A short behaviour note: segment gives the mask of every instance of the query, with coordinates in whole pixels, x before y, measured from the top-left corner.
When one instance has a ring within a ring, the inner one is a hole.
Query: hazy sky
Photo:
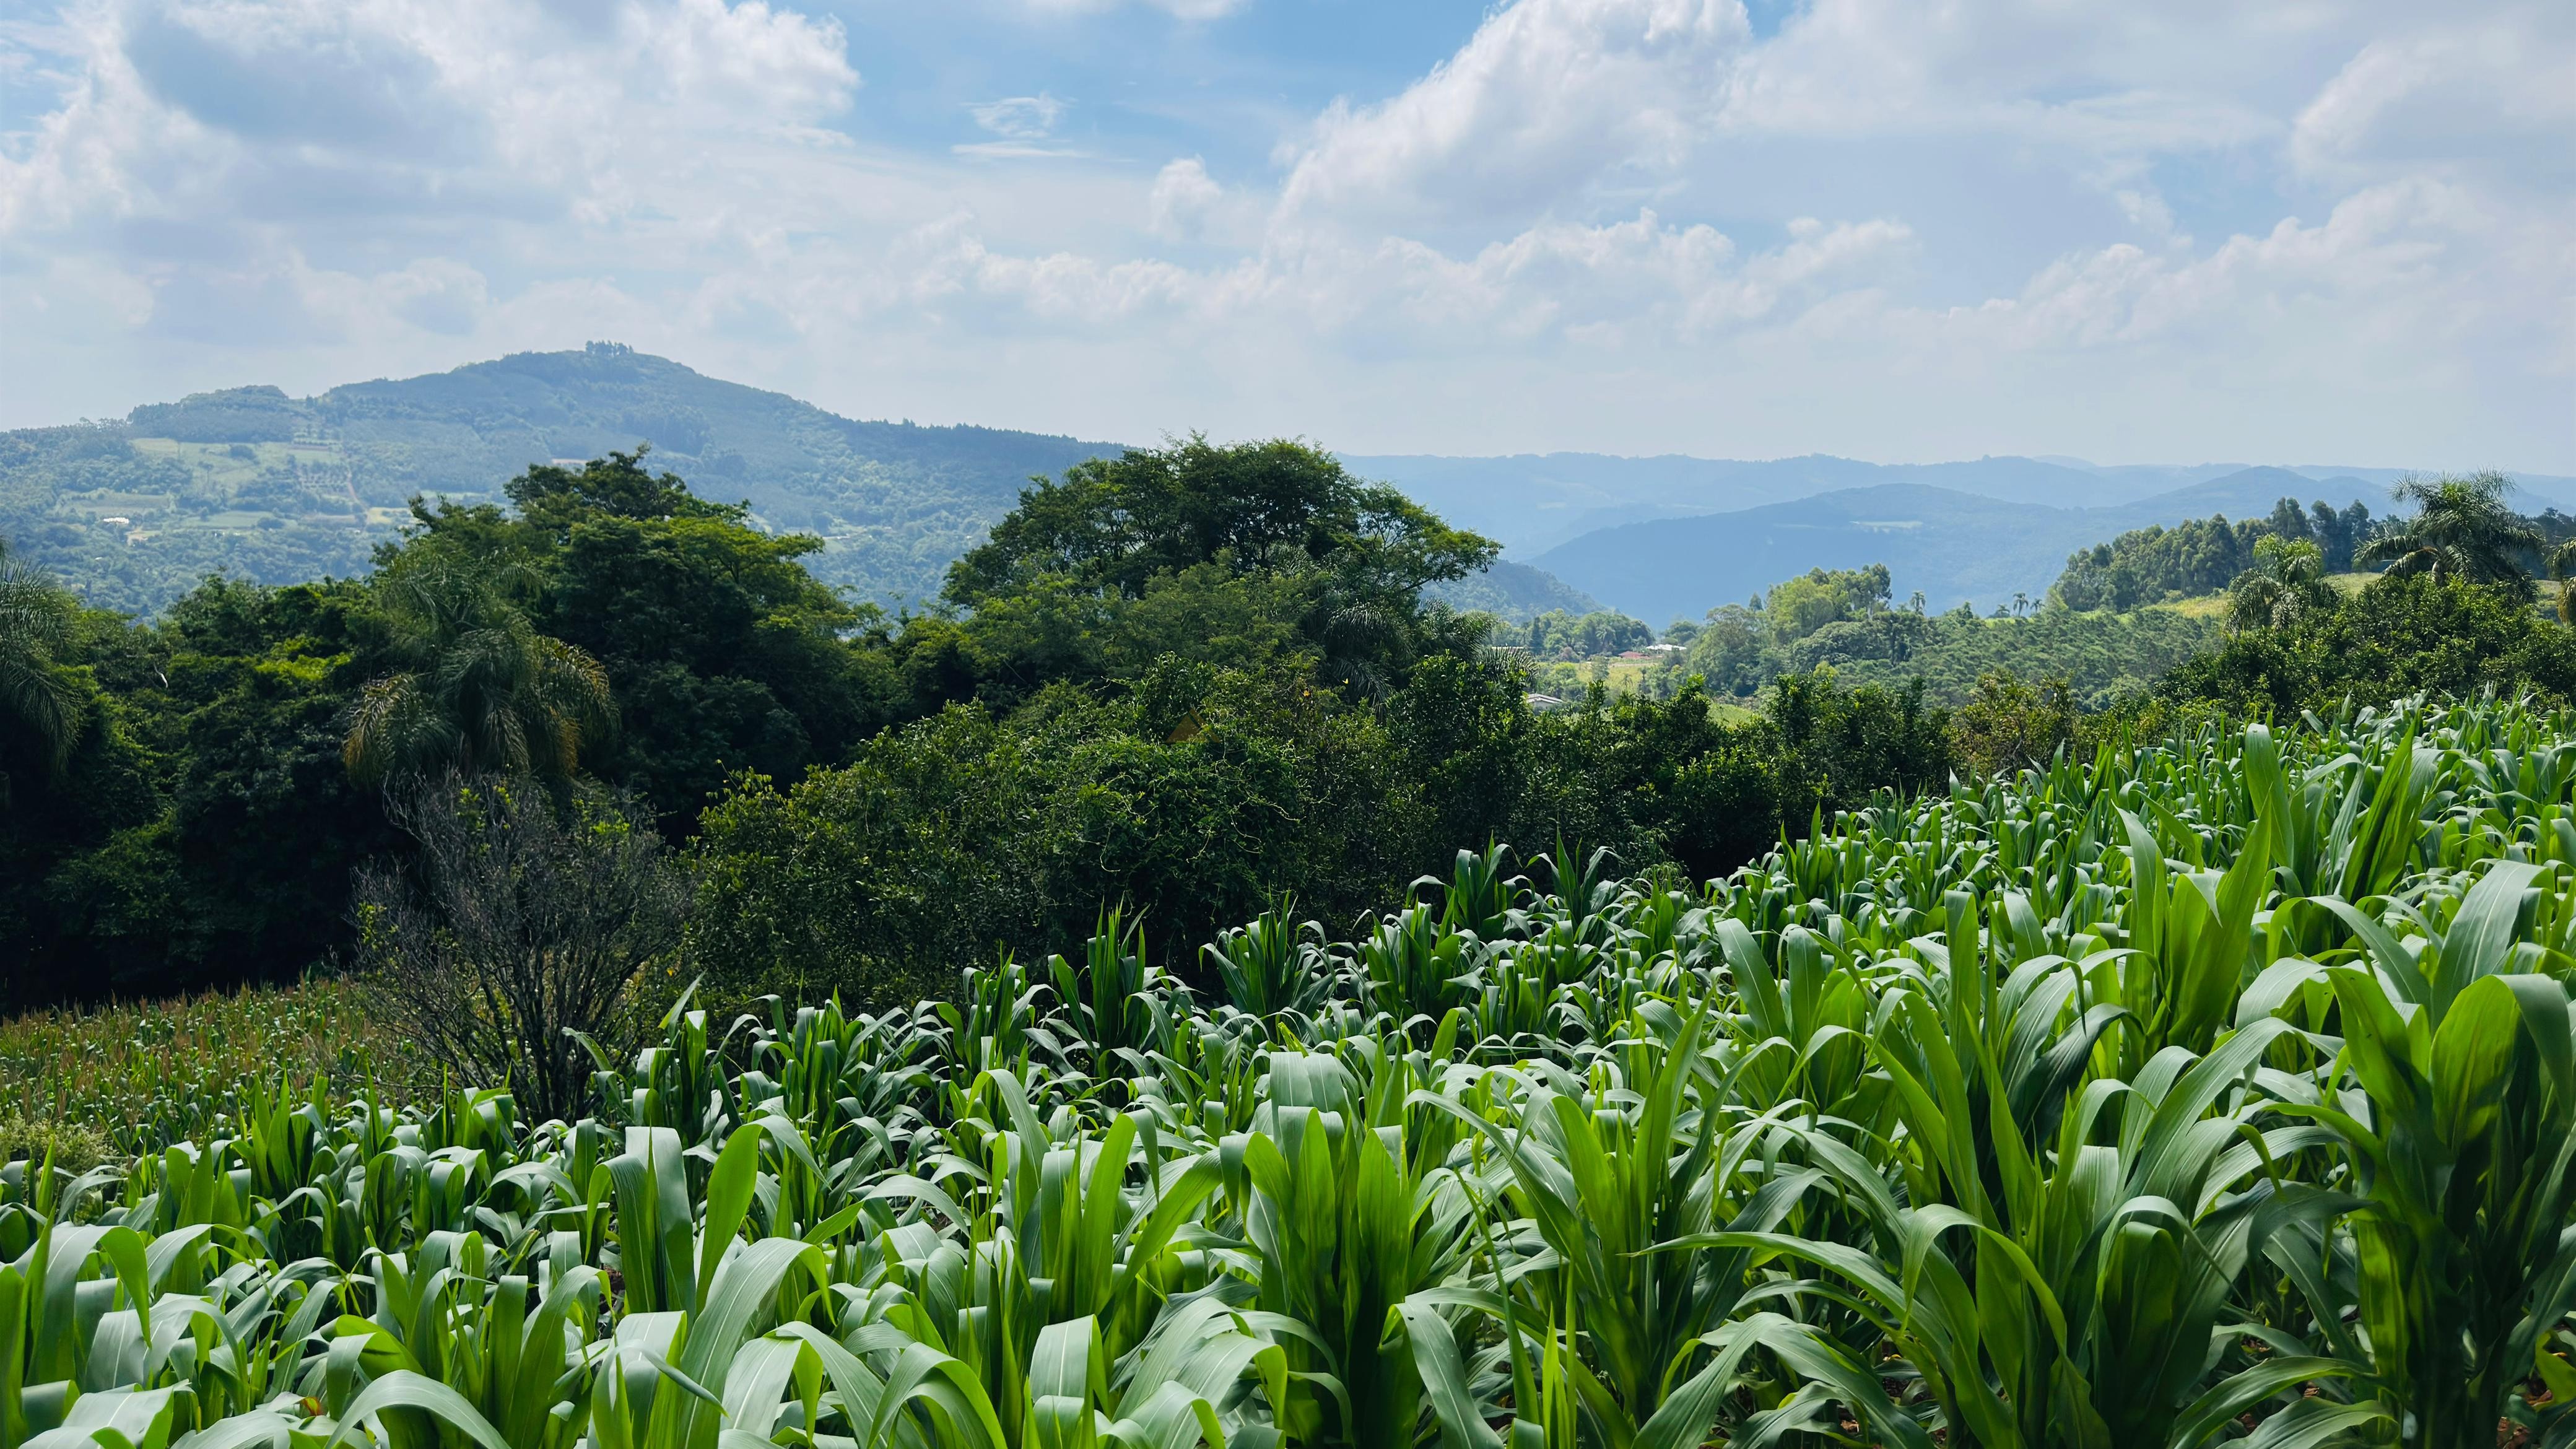
[[[2576,6],[2316,0],[1524,0],[1490,7],[1444,0],[743,0],[0,0],[0,426],[71,420],[210,387],[272,381],[293,391],[610,338],[854,415],[979,422],[1100,436],[1301,434],[1348,451],[1838,453],[1901,462],[2022,451],[2117,461],[2237,460],[2576,471]]]

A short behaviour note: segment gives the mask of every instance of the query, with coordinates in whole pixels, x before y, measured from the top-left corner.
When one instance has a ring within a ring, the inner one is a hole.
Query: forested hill
[[[817,574],[862,596],[898,601],[935,593],[946,566],[1009,508],[1028,479],[1116,449],[1116,445],[999,429],[850,420],[781,394],[727,382],[617,344],[595,343],[580,351],[521,354],[410,379],[350,384],[301,400],[272,387],[247,387],[137,408],[125,421],[0,433],[0,532],[98,605],[149,613],[216,569],[275,584],[362,570],[372,545],[404,521],[404,500],[417,493],[497,498],[502,484],[531,464],[651,444],[655,464],[683,474],[706,497],[749,500],[763,525],[824,534],[831,548],[807,560]]]
[[[273,585],[364,573],[373,550],[403,526],[414,494],[493,500],[527,465],[652,445],[652,468],[679,473],[702,498],[750,502],[756,527],[821,534],[828,548],[803,560],[818,577],[862,600],[898,605],[936,595],[947,567],[1013,506],[1023,485],[1120,445],[991,428],[855,420],[610,342],[575,351],[519,354],[427,376],[343,385],[307,399],[255,385],[138,407],[125,420],[0,432],[0,538],[94,605],[150,616],[213,572]],[[1899,597],[1921,589],[1936,606],[1971,598],[1985,607],[2043,593],[2070,553],[2149,525],[2265,514],[2281,496],[2336,505],[2384,497],[2391,471],[2176,466],[2097,467],[2077,460],[2000,457],[1927,465],[1882,465],[1822,456],[1750,462],[1678,457],[1345,457],[1356,475],[1391,482],[1444,519],[1502,542],[1513,562],[1434,591],[1444,601],[1522,621],[1551,609],[1583,613],[1603,603],[1653,621],[1692,617],[1808,568],[1891,564]],[[2522,476],[2530,504],[2576,505],[2576,480]]]
[[[2360,502],[2386,508],[2386,489],[2357,476],[2312,479],[2291,470],[2255,467],[2114,507],[2053,507],[1913,484],[1847,489],[1734,512],[1597,529],[1536,557],[1534,564],[1631,615],[1653,621],[1694,617],[1809,568],[1846,569],[1884,562],[1892,569],[1898,599],[1919,590],[1935,610],[1970,602],[1985,608],[2042,598],[2074,552],[2134,530],[2223,514],[2230,519],[2263,518],[2284,498],[2347,509]]]

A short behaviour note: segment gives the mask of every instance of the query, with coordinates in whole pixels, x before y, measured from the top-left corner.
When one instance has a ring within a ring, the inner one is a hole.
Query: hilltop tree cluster
[[[2319,500],[2303,511],[2293,499],[2283,498],[2266,518],[2232,522],[2221,516],[2135,530],[2072,555],[2049,596],[2064,607],[2080,611],[2107,610],[2124,613],[2146,605],[2218,592],[2255,565],[2255,548],[2265,537],[2313,543],[2327,573],[2353,570],[2357,551],[2369,540],[2373,524],[2367,506],[2356,502],[2341,510]]]

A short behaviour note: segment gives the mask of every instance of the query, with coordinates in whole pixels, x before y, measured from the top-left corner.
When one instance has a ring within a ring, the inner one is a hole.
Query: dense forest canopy
[[[1538,716],[1515,665],[1484,647],[1490,620],[1423,601],[1424,585],[1468,574],[1492,549],[1300,443],[1213,446],[1196,438],[1083,466],[1026,491],[1021,509],[951,573],[946,606],[900,617],[846,602],[805,570],[813,539],[770,534],[630,452],[521,472],[495,502],[415,501],[402,539],[378,548],[371,577],[270,587],[213,579],[142,623],[30,586],[61,626],[19,627],[18,659],[61,691],[71,725],[40,732],[25,709],[0,720],[12,803],[0,827],[9,986],[21,1000],[294,976],[350,950],[350,873],[410,848],[386,820],[387,795],[452,771],[504,769],[633,800],[697,862],[706,894],[691,944],[712,973],[747,990],[782,968],[863,993],[1004,945],[1032,948],[1120,899],[1142,906],[1155,939],[1179,943],[1283,888],[1339,910],[1406,882],[1466,839],[1568,837],[1705,873],[1745,857],[1816,811],[1886,785],[1936,783],[1951,768],[1942,716],[1908,694],[1811,680],[1770,716],[1723,725],[1697,690]]]
[[[2222,516],[2136,530],[2072,555],[2050,595],[2070,609],[2126,611],[2172,599],[2208,594],[2223,588],[2252,565],[2254,544],[2264,536],[2316,541],[2329,573],[2352,570],[2355,550],[2368,538],[2372,522],[2366,506],[2356,502],[2339,511],[2321,500],[2304,512],[2294,500],[2283,498],[2268,517],[2232,523]]]
[[[1496,646],[1524,650],[1535,659],[1573,661],[1636,650],[1656,641],[1654,631],[1642,621],[1606,609],[1577,613],[1553,610],[1537,615],[1518,627],[1500,623],[1488,636]]]
[[[530,778],[557,800],[608,800],[681,850],[698,885],[686,949],[726,992],[782,979],[873,995],[916,988],[970,956],[1039,949],[1123,901],[1159,949],[1181,950],[1283,889],[1328,912],[1360,909],[1471,842],[1504,838],[1609,845],[1627,865],[1717,873],[1829,810],[2217,707],[2294,711],[2418,690],[2576,689],[2570,631],[2528,603],[2529,583],[2479,572],[2555,527],[2493,514],[2476,489],[2431,492],[2417,519],[2349,545],[2391,557],[2393,574],[2351,594],[2319,584],[2321,518],[2287,506],[2260,528],[2223,610],[2082,611],[2025,601],[1993,618],[1894,601],[1885,567],[1811,571],[1664,635],[1611,613],[1545,612],[1517,627],[1425,597],[1489,562],[1494,548],[1299,442],[1216,445],[1196,437],[1078,464],[1023,490],[1018,508],[950,568],[938,608],[895,616],[848,600],[812,575],[813,537],[764,531],[744,505],[709,500],[642,452],[522,470],[491,501],[417,500],[367,576],[269,587],[215,578],[147,621],[78,605],[13,556],[0,582],[1,935],[19,1000],[293,977],[352,950],[351,875],[413,849],[387,808],[436,780],[496,773]],[[2248,528],[2216,521],[2162,534],[2241,541]],[[1626,653],[1629,688],[1602,689],[1601,659]],[[2114,543],[2114,559],[2160,557],[2154,539]]]

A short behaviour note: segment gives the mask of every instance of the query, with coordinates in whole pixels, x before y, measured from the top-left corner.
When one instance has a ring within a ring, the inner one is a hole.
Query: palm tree
[[[2576,579],[2576,539],[2571,539],[2558,545],[2548,556],[2547,565],[2550,577],[2558,583],[2557,611],[2562,622],[2576,624],[2576,588],[2571,588],[2571,579]]]
[[[2388,574],[2426,572],[2436,578],[2512,586],[2528,592],[2531,581],[2520,560],[2544,546],[2541,534],[2506,505],[2505,497],[2513,485],[2504,475],[2490,471],[2461,477],[2402,478],[2393,491],[2397,501],[2416,505],[2414,516],[2394,523],[2356,552],[2355,563],[2388,562]]]
[[[393,654],[411,667],[369,682],[353,710],[343,758],[353,777],[369,782],[451,768],[466,774],[501,772],[563,777],[577,770],[580,748],[605,736],[614,725],[614,703],[605,671],[591,656],[571,645],[539,633],[491,575],[454,566],[436,564],[379,579],[377,591]]]
[[[2227,595],[2227,623],[2234,630],[2287,627],[2308,615],[2332,609],[2338,601],[2333,586],[2325,580],[2322,552],[2314,542],[2268,535],[2255,544],[2255,565],[2232,582]]]
[[[53,656],[67,635],[76,609],[72,599],[43,573],[11,562],[5,541],[0,541],[0,717],[15,723],[23,736],[32,740],[50,770],[61,770],[83,727],[83,696],[57,665]]]

